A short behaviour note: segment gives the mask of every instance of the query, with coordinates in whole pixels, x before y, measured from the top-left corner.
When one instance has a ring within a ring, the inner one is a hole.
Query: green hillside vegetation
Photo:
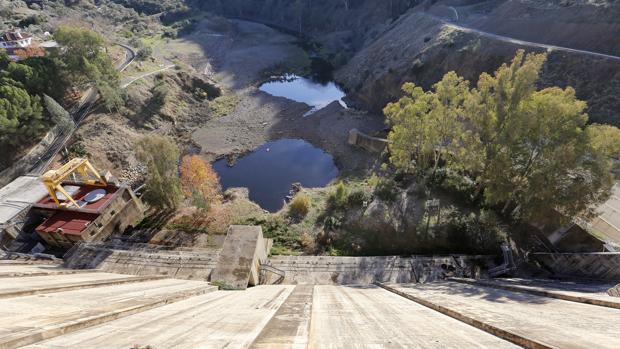
[[[124,103],[119,90],[120,77],[105,49],[107,44],[101,36],[87,29],[62,27],[55,32],[55,39],[64,49],[56,50],[43,57],[31,57],[19,62],[12,62],[4,51],[0,51],[0,103],[3,107],[0,113],[0,145],[5,149],[17,150],[33,144],[46,129],[54,124],[52,116],[45,113],[41,102],[45,94],[66,107],[70,103],[65,97],[74,89],[85,91],[88,86],[96,87],[108,110],[117,109]]]

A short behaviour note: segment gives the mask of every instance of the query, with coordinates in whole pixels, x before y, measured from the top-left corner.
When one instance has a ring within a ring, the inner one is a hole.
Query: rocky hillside
[[[446,21],[427,12],[411,11],[396,22],[378,38],[370,42],[351,59],[348,64],[338,71],[337,79],[348,89],[350,102],[374,110],[379,110],[388,102],[400,97],[400,85],[410,80],[427,89],[445,73],[453,70],[474,83],[480,73],[494,71],[499,65],[510,60],[517,49],[523,48],[529,51],[547,51],[545,47],[523,43],[473,30]],[[588,101],[591,121],[604,122],[620,125],[620,60],[577,52],[550,49],[548,62],[545,67],[541,82],[543,86],[573,86],[581,99]]]
[[[338,66],[342,66],[335,77],[349,91],[349,102],[361,108],[379,111],[388,102],[398,98],[402,82],[411,81],[428,88],[446,72],[454,70],[474,83],[481,72],[493,71],[501,64],[511,59],[517,49],[522,48],[528,51],[551,51],[540,85],[574,86],[581,99],[588,101],[591,121],[620,125],[620,58],[602,55],[620,56],[620,3],[606,0],[497,0],[478,1],[460,0],[428,1],[406,0],[323,0],[289,1],[279,0],[195,1],[189,0],[187,5],[234,17],[261,22],[306,35],[322,44],[322,53]],[[561,49],[562,47],[586,51],[582,52]]]
[[[325,55],[336,64],[345,62],[358,50],[363,47],[366,37],[376,35],[391,21],[397,18],[411,8],[423,1],[419,0],[253,0],[111,0],[124,6],[130,7],[141,13],[150,14],[161,13],[164,20],[171,18],[188,18],[195,14],[197,9],[216,13],[231,18],[245,19],[270,25],[293,34],[307,36],[323,45]]]

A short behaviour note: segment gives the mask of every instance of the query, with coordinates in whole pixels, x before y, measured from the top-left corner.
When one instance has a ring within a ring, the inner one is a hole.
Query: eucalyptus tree
[[[544,217],[553,209],[568,217],[587,212],[592,205],[605,199],[613,182],[609,157],[620,153],[617,141],[620,137],[620,130],[612,126],[587,125],[586,103],[578,99],[573,88],[550,87],[538,91],[536,83],[546,59],[546,54],[526,54],[521,49],[509,64],[503,64],[492,74],[482,73],[474,88],[469,88],[466,82],[451,71],[427,93],[410,83],[404,86],[406,95],[397,102],[387,105],[385,112],[392,129],[389,135],[391,162],[402,170],[423,172],[442,163],[449,168],[476,181],[488,205],[502,205],[504,213],[510,208],[522,218],[533,219]]]

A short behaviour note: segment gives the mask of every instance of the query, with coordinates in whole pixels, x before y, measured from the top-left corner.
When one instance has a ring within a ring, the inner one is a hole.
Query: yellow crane
[[[40,177],[41,180],[47,189],[52,198],[59,207],[66,207],[72,205],[78,208],[81,207],[63,187],[62,184],[65,179],[73,174],[79,174],[81,178],[79,182],[88,185],[94,186],[107,187],[108,184],[105,178],[100,175],[87,159],[79,158],[74,158],[56,170],[50,170]],[[57,193],[62,193],[71,204],[61,203]]]

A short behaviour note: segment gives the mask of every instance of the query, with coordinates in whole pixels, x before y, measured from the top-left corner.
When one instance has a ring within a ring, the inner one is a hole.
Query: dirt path
[[[156,74],[167,70],[176,67],[174,66],[176,65],[172,64],[160,69],[142,74],[136,77],[131,78],[126,82],[121,83],[121,88],[126,88],[130,85],[139,80]]]
[[[553,51],[560,51],[579,54],[587,55],[592,57],[610,59],[620,61],[620,57],[612,55],[590,51],[571,48],[534,42],[516,39],[514,38],[496,34],[451,23],[446,22],[441,18],[434,16],[430,16],[444,22],[444,26],[463,32],[473,33],[501,41],[526,46],[538,48],[542,48]]]
[[[302,117],[311,108],[305,104],[270,95],[258,90],[258,86],[262,80],[265,69],[293,61],[297,61],[305,55],[292,36],[286,35],[260,24],[242,21],[231,21],[227,31],[214,32],[208,23],[203,23],[196,32],[186,39],[200,46],[204,52],[204,60],[192,55],[199,70],[204,72],[239,98],[239,102],[233,113],[223,117],[208,120],[193,133],[193,140],[202,147],[203,154],[208,157],[215,158],[248,152],[268,141],[285,138],[302,138],[333,155],[343,175],[363,174],[376,162],[376,157],[347,145],[347,138],[349,130],[356,128],[369,133],[383,128],[383,117],[376,115],[370,115],[356,111],[343,109],[337,102],[308,117]]]
[[[522,35],[537,30],[530,28],[522,28],[522,31],[515,33],[505,33],[501,34],[496,30],[502,30],[494,21],[501,20],[502,16],[494,19],[494,13],[479,13],[480,9],[474,11],[467,5],[458,9],[453,6],[437,5],[429,12],[421,12],[428,16],[441,21],[445,26],[462,32],[473,33],[496,40],[530,47],[541,48],[552,51],[557,51],[578,54],[596,58],[609,59],[615,61],[620,61],[620,56],[600,52],[596,50],[588,50],[575,48],[575,43],[565,43],[560,45],[542,43],[545,39],[534,35],[537,39],[528,39]],[[510,21],[521,20],[521,24],[526,26],[528,18],[534,25],[543,20],[544,16],[550,16],[547,20],[551,22],[559,20],[566,20],[571,24],[569,14],[565,13],[566,18],[552,18],[553,15],[559,16],[562,10],[557,8],[553,11],[546,9],[537,9],[530,4],[514,4],[509,13],[516,12],[524,6],[532,13],[529,17],[518,14],[513,14],[516,18],[505,19]],[[589,13],[584,13],[581,22],[585,25],[592,15],[593,8],[583,8]],[[603,40],[592,35],[591,41]],[[495,16],[506,14],[500,10]],[[552,32],[558,29],[549,27],[548,30]],[[491,21],[494,25],[483,23]],[[610,9],[611,13],[618,10]],[[467,20],[471,15],[474,19]],[[514,37],[519,35],[521,39]],[[556,40],[561,39],[561,35]],[[581,46],[586,45],[581,42]]]

